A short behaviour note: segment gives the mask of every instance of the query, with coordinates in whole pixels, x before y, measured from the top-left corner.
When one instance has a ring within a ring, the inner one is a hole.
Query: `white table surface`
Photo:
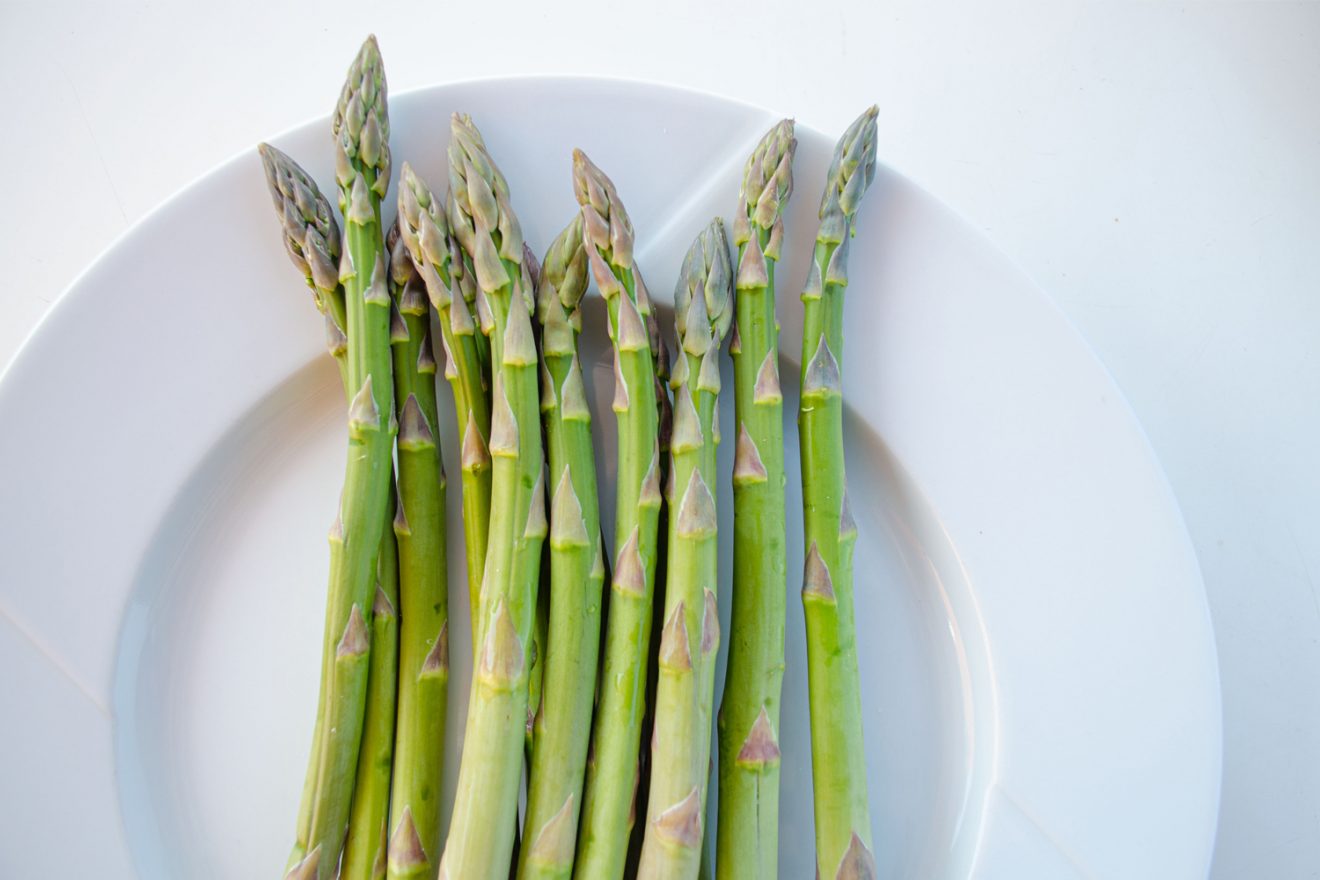
[[[870,101],[881,107],[881,157],[960,210],[1050,291],[1112,371],[1144,425],[1175,489],[1200,558],[1218,641],[1225,714],[1223,801],[1212,878],[1320,877],[1320,600],[1311,571],[1320,572],[1320,359],[1314,355],[1320,319],[1320,3],[967,4],[835,2],[817,12],[784,1],[657,4],[645,15],[611,2],[500,3],[507,30],[500,36],[398,3],[299,2],[274,10],[259,2],[0,2],[0,72],[5,108],[0,164],[6,171],[0,235],[8,282],[0,287],[0,362],[5,364],[70,281],[123,231],[180,187],[234,153],[332,107],[345,66],[368,30],[379,34],[393,91],[452,79],[540,73],[609,75],[674,83],[759,103],[826,130],[837,131]],[[0,610],[0,626],[22,626]]]

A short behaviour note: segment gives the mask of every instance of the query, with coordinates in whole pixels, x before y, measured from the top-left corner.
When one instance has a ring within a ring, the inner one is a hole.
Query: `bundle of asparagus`
[[[719,219],[701,231],[684,260],[673,301],[677,356],[671,368],[655,310],[634,259],[634,230],[613,182],[578,150],[571,178],[579,209],[537,264],[523,240],[506,181],[469,116],[454,114],[448,151],[448,191],[440,199],[405,162],[399,179],[396,224],[385,236],[381,210],[391,173],[386,82],[374,37],[351,65],[333,120],[335,171],[343,228],[312,177],[286,154],[264,143],[259,150],[288,254],[313,293],[348,402],[348,458],[340,506],[332,532],[319,705],[287,878],[548,878],[696,878],[714,861],[721,878],[777,876],[779,744],[786,580],[785,485],[774,271],[787,242],[781,213],[792,191],[793,123],[785,119],[767,133],[747,160],[734,226],[735,264]],[[807,562],[802,593],[807,625],[818,876],[874,878],[855,650],[851,558],[856,536],[844,480],[840,364],[848,251],[859,203],[874,174],[876,110],[872,107],[844,133],[829,171],[804,303],[800,427]],[[464,546],[474,649],[474,672],[453,819],[443,830],[441,800],[449,658],[445,490],[432,329],[437,327],[459,432]],[[717,846],[705,828],[716,660],[721,640],[717,601],[719,530],[716,503],[722,341],[731,328],[735,383],[733,636],[719,722],[719,806]],[[593,282],[605,304],[612,347],[617,428],[616,513],[608,558],[599,510],[592,418],[579,351],[583,299]],[[518,821],[526,750],[526,811]]]

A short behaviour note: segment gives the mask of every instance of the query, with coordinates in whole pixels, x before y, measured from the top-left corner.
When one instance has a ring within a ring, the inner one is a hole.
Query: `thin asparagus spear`
[[[391,246],[391,292],[394,306],[391,334],[398,419],[398,506],[392,527],[398,543],[400,631],[398,657],[398,707],[392,780],[389,789],[389,830],[387,875],[391,878],[431,878],[438,864],[440,843],[440,804],[448,677],[448,597],[444,510],[445,474],[437,441],[436,364],[431,343],[429,306],[423,283],[409,258],[403,233]]]
[[[400,233],[437,315],[445,361],[445,375],[453,389],[456,423],[462,436],[461,451],[462,503],[468,589],[472,621],[476,621],[487,544],[491,491],[491,461],[487,443],[490,435],[489,361],[472,310],[476,282],[463,260],[458,240],[451,236],[443,205],[405,161],[401,169],[399,192]]]
[[[732,275],[723,224],[717,218],[701,233],[686,256],[674,299],[679,352],[671,380],[675,395],[668,502],[678,510],[670,517],[665,616],[658,659],[660,669],[652,744],[652,776],[639,878],[696,878],[701,860],[706,790],[710,771],[710,732],[719,626],[715,592],[718,573],[716,501],[710,487],[715,485],[718,430],[719,359],[721,343],[733,320]]]
[[[366,707],[349,819],[348,833],[339,874],[340,880],[381,880],[386,874],[386,834],[393,763],[399,652],[399,560],[394,530],[383,529],[377,565],[377,582],[370,624],[370,655]],[[390,519],[395,519],[396,498],[392,487],[386,509]]]
[[[315,306],[325,316],[328,349],[338,365],[346,395],[351,399],[352,385],[347,362],[346,316],[343,290],[337,275],[341,250],[340,231],[329,203],[309,174],[289,156],[271,145],[262,143],[259,148],[270,193],[281,223],[286,251],[312,291]],[[335,645],[331,603],[327,603],[327,618],[321,681],[313,740],[297,823],[296,839],[286,870],[305,859],[311,828],[311,816],[316,802],[317,778],[321,748],[321,721],[324,716],[328,674],[334,663],[327,658]],[[342,563],[342,543],[331,541],[331,583],[336,583]]]
[[[375,588],[378,549],[391,481],[395,424],[389,346],[389,306],[378,205],[389,178],[388,123],[384,75],[376,40],[369,38],[351,67],[334,119],[337,178],[346,228],[340,278],[344,286],[348,336],[347,371],[355,391],[349,413],[350,444],[340,517],[331,533],[332,542],[342,543],[342,562],[330,591],[332,632],[340,633],[326,684],[327,696],[320,724],[316,803],[312,812],[307,856],[289,872],[296,877],[330,878],[337,871],[347,823],[365,711],[369,652],[369,616]]]
[[[658,520],[661,505],[657,405],[653,363],[633,266],[633,229],[613,184],[581,151],[574,151],[574,191],[582,209],[584,246],[592,276],[606,301],[615,356],[615,394],[613,404],[618,426],[618,454],[614,559],[602,675],[592,735],[593,760],[588,765],[574,876],[580,880],[617,880],[623,873],[631,830],[635,817],[641,729],[647,676],[647,647],[651,625]]]
[[[523,261],[523,243],[519,224],[509,205],[507,183],[489,156],[478,131],[467,116],[455,115],[451,124],[449,221],[475,271],[483,328],[487,328],[494,372],[490,450],[493,460],[492,497],[489,537],[476,633],[480,648],[472,687],[456,801],[439,877],[457,880],[505,880],[509,872],[516,819],[527,702],[527,653],[538,586],[541,546],[547,533],[535,339],[531,323],[531,281]]]
[[[549,540],[542,543],[540,578],[533,620],[532,636],[529,645],[527,714],[525,724],[525,762],[529,776],[532,767],[536,729],[536,719],[542,705],[542,695],[550,614],[551,548]],[[524,265],[532,282],[533,301],[539,303],[540,289],[540,265],[530,247],[524,242]],[[516,846],[513,872],[516,877],[520,849]],[[535,314],[532,327],[537,334],[538,352],[540,340]],[[543,437],[547,459],[549,438]],[[515,841],[521,843],[521,835],[515,835]]]
[[[538,304],[543,369],[541,402],[553,492],[550,521],[550,602],[541,694],[529,780],[525,825],[527,841],[521,851],[519,878],[566,878],[571,877],[596,681],[602,589],[604,577],[591,421],[576,344],[582,317],[577,307],[588,285],[580,213],[550,246],[542,267]]]
[[[856,531],[847,500],[844,460],[841,371],[844,295],[847,282],[847,259],[858,206],[875,173],[877,108],[872,106],[853,123],[838,142],[826,182],[810,273],[804,292],[803,364],[799,421],[806,560],[802,593],[807,640],[817,872],[821,878],[874,878],[876,869],[873,857],[855,639],[852,560]]]
[[[665,344],[640,271],[635,268],[634,274],[641,311],[645,317],[654,370],[658,418],[659,484],[664,487],[668,478],[672,408],[668,384],[670,356]],[[649,742],[653,731],[655,698],[658,684],[658,666],[648,663],[645,701],[640,742]],[[662,502],[657,529],[655,583],[665,581],[668,519],[668,508]],[[634,800],[636,804],[646,804],[649,798],[651,767],[650,749],[641,749],[639,755],[638,785]],[[635,876],[639,864],[644,835],[644,823],[635,824],[630,832],[625,876]],[[652,619],[664,616],[664,590],[652,590]],[[658,656],[660,641],[660,628],[651,626],[647,657]]]
[[[792,191],[791,165],[796,144],[792,120],[782,120],[766,134],[746,162],[733,243],[739,250],[736,284],[736,334],[730,348],[735,368],[735,414],[737,441],[734,475],[734,565],[731,630],[724,692],[719,715],[719,794],[717,874],[726,879],[773,880],[777,876],[779,761],[778,735],[784,659],[786,588],[786,545],[784,451],[774,278],[784,235],[781,212]]]

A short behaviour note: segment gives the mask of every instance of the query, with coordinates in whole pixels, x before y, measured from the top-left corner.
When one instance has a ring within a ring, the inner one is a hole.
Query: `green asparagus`
[[[573,170],[574,191],[581,208],[584,247],[590,272],[607,305],[614,352],[615,390],[613,405],[618,427],[614,560],[601,682],[593,728],[574,876],[580,880],[616,880],[623,874],[631,829],[635,819],[641,730],[647,679],[647,647],[651,626],[658,523],[661,503],[657,405],[654,366],[633,261],[633,229],[613,183],[580,151],[575,151]]]
[[[312,291],[314,303],[325,319],[328,352],[336,359],[346,396],[351,400],[354,388],[348,372],[345,301],[337,266],[341,251],[340,231],[329,203],[309,174],[288,155],[268,144],[260,144],[259,150],[273,204],[282,224],[286,251]],[[323,658],[322,677],[312,744],[297,823],[296,839],[286,870],[301,862],[307,854],[312,812],[316,804],[317,780],[321,749],[321,721],[325,713],[326,681],[333,662]],[[335,645],[331,602],[327,603],[326,635],[323,654],[330,657]],[[336,583],[342,560],[342,543],[331,541],[331,584]]]
[[[398,505],[392,528],[398,544],[399,588],[398,710],[394,744],[394,766],[389,795],[388,877],[393,878],[432,877],[439,861],[441,807],[440,803],[449,662],[448,599],[444,511],[445,475],[437,441],[436,370],[426,289],[408,254],[406,211],[400,210],[399,238],[392,243],[390,271],[393,306],[391,334],[398,419]]]
[[[723,225],[717,218],[701,233],[686,256],[674,297],[678,350],[671,381],[675,394],[668,495],[676,513],[670,517],[665,616],[658,658],[660,673],[656,699],[651,782],[645,835],[638,878],[697,878],[702,854],[705,802],[710,766],[710,737],[716,655],[720,636],[716,600],[718,561],[716,502],[710,486],[715,485],[721,345],[733,319],[732,273]]]
[[[491,500],[491,461],[488,448],[490,430],[489,359],[472,310],[476,287],[470,268],[466,265],[457,239],[451,236],[443,205],[405,161],[401,169],[398,206],[402,238],[436,312],[445,359],[445,373],[453,392],[456,422],[462,436],[461,455],[462,511],[471,620],[476,621],[486,552]]]
[[[478,310],[488,336],[494,375],[489,449],[493,460],[491,517],[476,633],[479,649],[471,694],[455,807],[438,876],[458,880],[506,880],[509,871],[516,818],[527,702],[528,653],[539,575],[541,547],[547,532],[535,338],[532,327],[531,280],[524,266],[522,232],[509,204],[507,183],[490,157],[478,131],[467,116],[454,115],[451,126],[449,222],[473,270],[478,290]]]
[[[384,74],[376,41],[370,37],[351,66],[334,118],[336,173],[345,225],[345,242],[339,272],[345,295],[348,376],[356,389],[349,411],[350,444],[340,516],[330,540],[343,546],[332,550],[332,582],[329,599],[331,632],[339,634],[326,680],[327,696],[321,722],[315,805],[312,812],[307,855],[290,872],[293,876],[327,878],[336,874],[347,825],[365,711],[369,656],[369,613],[373,603],[379,542],[391,483],[395,425],[389,346],[389,301],[378,206],[389,177],[388,122]],[[334,554],[340,554],[340,565],[333,565]]]
[[[572,872],[596,680],[604,570],[591,423],[576,342],[582,319],[578,307],[588,283],[580,213],[551,245],[542,266],[538,303],[542,358],[541,402],[549,462],[550,485],[554,486],[550,514],[550,603],[542,688],[528,788],[525,824],[527,839],[520,855],[519,878],[569,878]]]
[[[736,328],[730,348],[735,368],[735,418],[737,434],[734,474],[734,574],[728,662],[719,719],[719,797],[717,871],[720,878],[770,880],[777,876],[780,700],[783,674],[786,591],[786,538],[783,433],[774,278],[784,236],[782,210],[792,191],[791,165],[796,144],[792,121],[785,119],[768,131],[747,161],[734,228],[734,244],[739,250],[736,278]]]
[[[820,219],[809,277],[802,295],[804,307],[803,346],[799,421],[806,560],[802,592],[807,640],[817,873],[821,878],[874,878],[876,873],[867,792],[854,621],[852,556],[857,534],[846,492],[842,422],[841,369],[844,295],[847,284],[847,261],[856,212],[875,171],[877,108],[871,107],[850,126],[836,146],[819,212]]]
[[[672,404],[669,391],[669,355],[640,270],[635,268],[634,275],[641,310],[645,317],[654,370],[658,420],[658,439],[660,470],[658,477],[661,486],[666,485],[669,463],[669,441],[672,424]],[[658,670],[656,664],[648,663],[645,702],[640,742],[649,742],[653,730],[655,697],[658,684]],[[662,583],[665,578],[665,562],[667,543],[667,510],[662,502],[657,529],[655,583]],[[644,805],[649,798],[650,776],[650,751],[644,748],[640,750],[637,789],[634,799],[635,803]],[[644,823],[634,825],[630,834],[625,876],[635,876],[640,857],[644,834]],[[652,590],[652,620],[663,615],[664,590]],[[660,629],[651,626],[647,657],[657,656],[659,649]]]

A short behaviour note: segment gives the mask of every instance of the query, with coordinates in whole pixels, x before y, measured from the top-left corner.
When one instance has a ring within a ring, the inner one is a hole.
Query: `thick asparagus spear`
[[[717,872],[721,878],[771,880],[777,876],[779,760],[778,736],[784,657],[786,586],[786,546],[784,453],[774,275],[784,236],[782,209],[792,190],[791,165],[796,144],[792,121],[784,119],[768,132],[747,160],[734,229],[734,245],[740,249],[736,274],[736,333],[730,347],[735,369],[736,458],[734,472],[734,575],[728,662],[719,719],[719,798]]]
[[[347,824],[365,710],[369,646],[369,617],[375,590],[378,549],[391,481],[395,425],[389,345],[389,302],[378,203],[388,184],[389,166],[386,86],[375,38],[369,38],[351,67],[334,119],[337,177],[345,223],[345,243],[339,271],[345,294],[348,375],[355,390],[349,412],[350,444],[341,510],[330,540],[343,546],[333,550],[329,621],[338,638],[326,682],[327,696],[320,726],[316,792],[306,857],[291,870],[292,876],[328,878],[336,873]],[[342,553],[337,572],[333,556]]]
[[[569,878],[572,871],[597,672],[602,588],[604,577],[591,424],[576,343],[582,317],[577,308],[588,284],[580,213],[553,242],[542,264],[538,303],[542,358],[541,403],[553,493],[550,516],[550,601],[540,701],[528,787],[525,833],[518,874],[519,878]]]
[[[391,784],[384,789],[389,801],[388,876],[392,878],[430,878],[437,868],[440,844],[440,801],[448,676],[448,600],[444,510],[445,475],[437,441],[436,364],[431,343],[429,307],[424,285],[409,258],[403,234],[391,242],[392,345],[398,421],[398,505],[393,524],[399,559],[398,707]],[[351,831],[346,866],[352,853]]]
[[[723,225],[717,218],[701,233],[686,256],[674,298],[678,351],[671,381],[675,394],[669,487],[670,518],[665,613],[658,661],[660,672],[656,698],[651,780],[646,829],[638,878],[696,878],[701,860],[706,791],[709,774],[711,717],[719,626],[715,592],[718,574],[718,548],[715,498],[710,487],[715,485],[718,430],[719,359],[721,343],[733,320],[732,273]]]
[[[804,305],[803,350],[799,420],[806,559],[802,593],[807,639],[817,871],[821,878],[875,877],[855,641],[852,557],[857,534],[847,501],[842,430],[841,368],[844,294],[847,283],[847,260],[856,212],[875,171],[877,108],[871,107],[850,126],[838,143],[826,182],[810,273],[802,298]]]
[[[443,205],[405,161],[401,169],[398,204],[401,235],[437,315],[445,358],[445,375],[453,389],[456,423],[461,434],[461,483],[467,578],[472,621],[476,621],[487,544],[491,491],[491,461],[487,445],[490,432],[489,363],[472,309],[476,286],[470,268],[465,264],[457,240],[451,236]]]
[[[590,271],[607,304],[615,358],[615,394],[613,404],[618,427],[614,560],[601,682],[592,736],[593,761],[589,761],[574,876],[582,880],[616,880],[622,875],[636,809],[635,794],[639,770],[640,735],[647,678],[647,647],[651,625],[658,520],[661,502],[655,371],[633,265],[633,229],[613,184],[581,151],[574,152],[573,187],[582,210],[584,243]]]
[[[523,262],[523,242],[518,222],[509,204],[507,185],[469,117],[456,115],[451,124],[449,221],[474,270],[483,325],[487,328],[494,374],[490,450],[493,460],[491,520],[476,634],[479,650],[471,694],[455,808],[438,876],[458,880],[506,880],[510,865],[521,774],[527,700],[527,652],[538,585],[541,547],[547,532],[535,338],[531,322],[531,281]]]

